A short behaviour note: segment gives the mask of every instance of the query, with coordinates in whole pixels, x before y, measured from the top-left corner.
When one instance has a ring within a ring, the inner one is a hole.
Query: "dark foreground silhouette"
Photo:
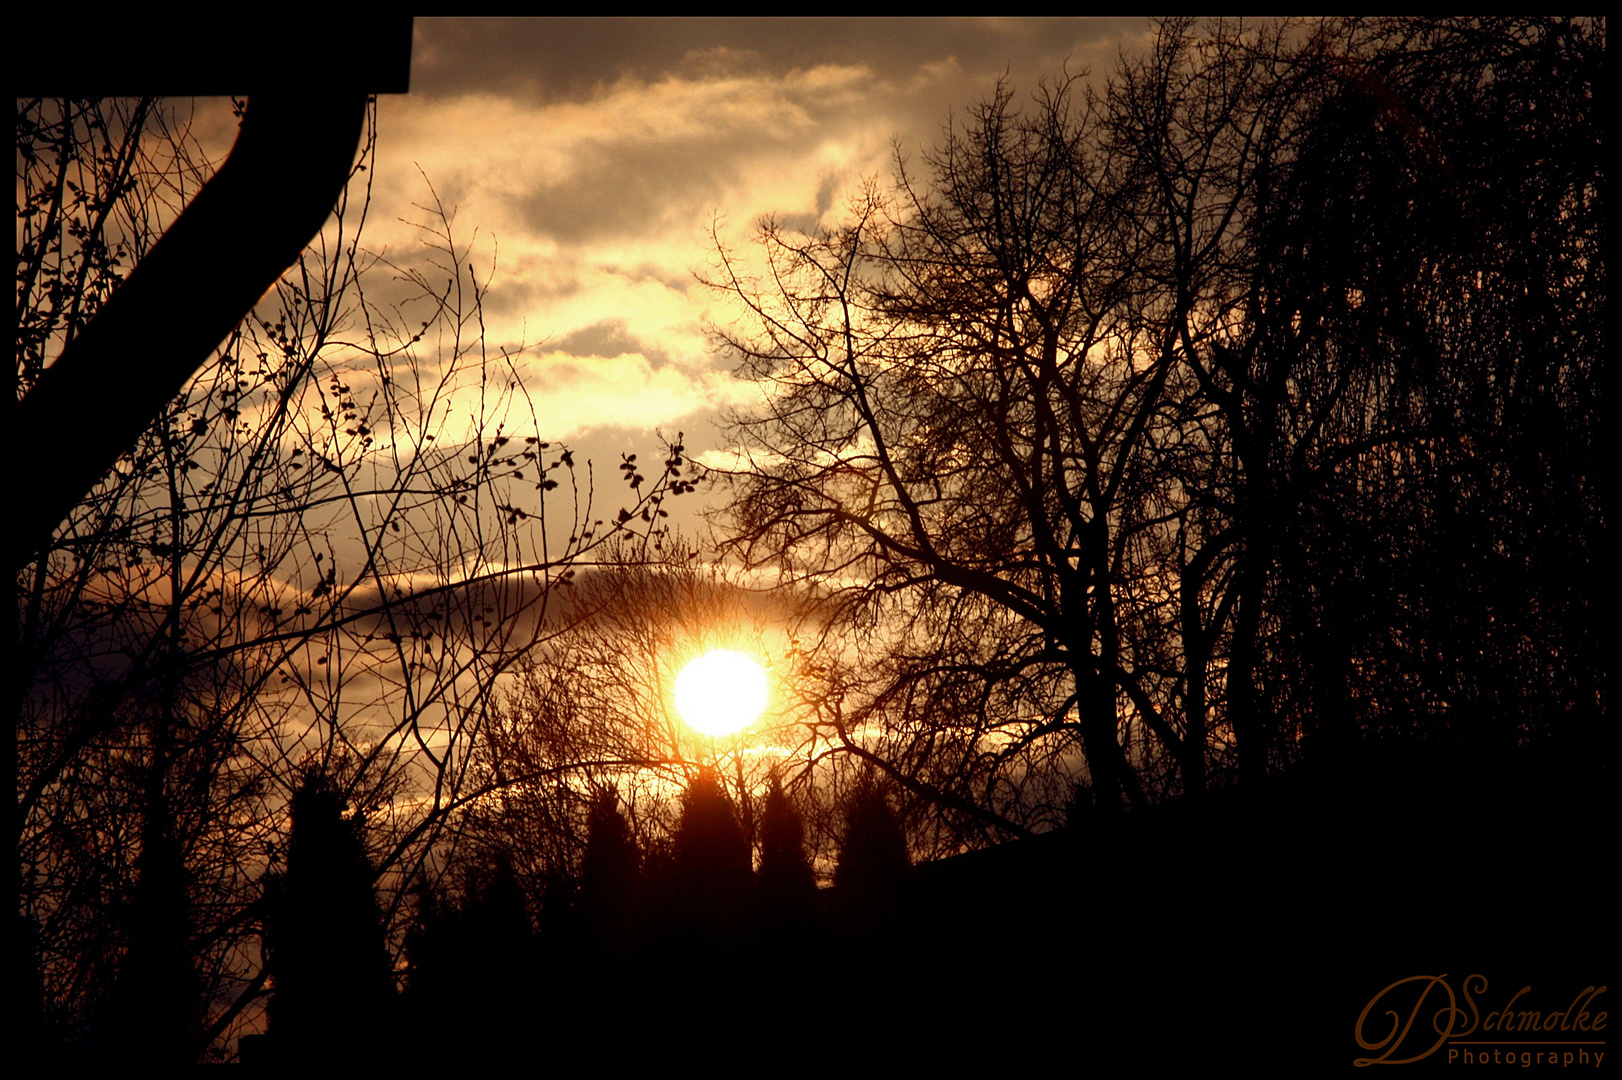
[[[1341,769],[1306,769],[1248,791],[1232,789],[909,869],[893,812],[876,788],[851,802],[836,887],[815,894],[786,799],[767,811],[761,826],[778,850],[751,876],[739,823],[713,779],[694,784],[673,853],[638,864],[609,801],[595,807],[590,855],[577,892],[548,899],[539,932],[510,874],[498,873],[458,903],[431,904],[409,946],[412,968],[385,1038],[333,1016],[334,1036],[365,1045],[364,1059],[446,1067],[612,1068],[687,1056],[795,1071],[827,1067],[1022,1068],[1053,1060],[1154,1074],[1228,1061],[1249,1072],[1352,1073],[1358,1012],[1379,989],[1408,975],[1482,972],[1495,987],[1606,985],[1612,953],[1599,882],[1608,809],[1603,768],[1584,775],[1408,750],[1366,749]],[[274,1055],[286,1067],[308,1058]]]

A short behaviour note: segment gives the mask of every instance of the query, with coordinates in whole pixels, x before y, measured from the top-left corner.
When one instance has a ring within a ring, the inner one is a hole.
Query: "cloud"
[[[646,351],[638,340],[628,335],[624,319],[609,319],[586,327],[569,335],[557,344],[557,351],[568,355],[581,356],[605,355],[616,356],[635,351]]]
[[[676,266],[691,261],[693,236],[718,208],[755,213],[810,208],[831,164],[882,166],[893,131],[883,103],[898,91],[877,84],[867,68],[823,65],[777,78],[712,77],[693,79],[670,75],[655,82],[623,79],[586,101],[546,105],[484,93],[439,100],[385,100],[380,158],[409,155],[450,203],[477,206],[479,226],[556,258],[583,246],[632,241],[642,253],[677,243]],[[406,202],[419,181],[407,171],[378,181],[391,201]]]
[[[525,383],[536,409],[539,429],[549,438],[568,439],[597,428],[614,427],[648,431],[678,424],[695,414],[754,394],[753,389],[720,372],[684,370],[675,364],[656,365],[646,356],[632,351],[612,356],[580,356],[559,350],[531,359],[526,366]]]
[[[717,69],[777,74],[822,63],[865,63],[889,77],[900,77],[947,56],[957,57],[967,70],[1024,76],[1028,72],[1048,73],[1067,57],[1087,64],[1112,59],[1115,49],[1145,36],[1150,26],[1146,19],[741,18],[561,19],[417,19],[413,61],[413,94],[451,96],[477,89],[547,101],[580,100],[625,75],[651,78],[668,71],[700,72]]]
[[[575,20],[421,20],[417,21],[412,94],[380,99],[378,157],[368,238],[403,263],[422,264],[429,254],[417,227],[436,194],[451,215],[454,242],[470,249],[481,278],[494,266],[483,314],[486,343],[513,355],[549,438],[567,438],[613,426],[629,431],[686,428],[693,452],[705,450],[720,409],[754,401],[728,372],[733,360],[715,349],[705,327],[713,312],[724,323],[729,303],[697,280],[715,250],[712,226],[748,260],[746,237],[764,215],[802,233],[836,223],[867,177],[890,175],[897,144],[911,156],[939,141],[942,125],[1007,76],[1023,91],[1064,68],[1108,71],[1116,51],[1148,34],[1143,20]]]

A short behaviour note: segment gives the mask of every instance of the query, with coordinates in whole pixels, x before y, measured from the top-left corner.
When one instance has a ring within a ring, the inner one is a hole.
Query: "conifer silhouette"
[[[803,818],[782,789],[779,779],[773,775],[761,815],[761,856],[758,878],[759,925],[764,933],[773,938],[792,937],[808,932],[814,920],[817,902],[814,874],[805,851]]]
[[[393,997],[393,975],[374,889],[375,872],[364,847],[361,814],[344,817],[345,795],[325,778],[314,773],[307,775],[292,800],[292,821],[285,874],[271,883],[266,931],[269,970],[276,988],[268,1006],[274,1057],[285,1065],[310,1061],[375,1062]]]
[[[683,797],[683,812],[675,843],[675,871],[680,891],[701,907],[737,908],[749,889],[750,859],[749,842],[740,825],[731,800],[725,794],[713,769],[706,768],[692,781]]]
[[[666,879],[655,898],[658,908],[651,928],[666,962],[682,973],[687,989],[673,1014],[678,1030],[701,1022],[716,1010],[744,1007],[741,999],[744,950],[750,938],[749,924],[752,877],[749,842],[714,770],[704,769],[692,780],[683,796],[683,810]]]
[[[760,821],[760,863],[757,876],[755,930],[750,968],[768,981],[777,1004],[777,1016],[785,1018],[812,1015],[835,988],[838,976],[822,960],[827,940],[813,871],[806,853],[803,818],[774,774],[764,801]],[[755,1031],[760,1050],[807,1051],[814,1049],[814,1037],[805,1025],[790,1021],[763,1027]]]
[[[616,952],[629,945],[632,934],[641,892],[640,854],[628,824],[619,810],[617,794],[609,788],[594,797],[588,812],[586,844],[581,866],[580,887],[577,911],[580,930],[590,947]]]
[[[193,953],[187,899],[187,874],[181,847],[174,835],[171,809],[162,789],[161,765],[153,765],[154,775],[147,793],[138,879],[129,928],[129,948],[125,953],[101,1038],[100,1056],[105,1059],[173,1067],[196,1062],[202,1008],[199,985],[192,961]]]
[[[865,945],[877,941],[894,928],[911,894],[910,860],[904,833],[880,786],[869,777],[860,784],[847,806],[845,828],[835,873],[837,908],[847,931]]]
[[[470,1054],[485,1062],[507,1058],[516,1051],[513,1033],[532,1024],[532,1013],[538,994],[538,944],[525,895],[509,865],[499,861],[485,881],[471,883],[459,902],[452,902],[425,886],[418,920],[406,942],[411,966],[405,1005],[414,1030],[439,1030],[445,1034],[412,1055],[419,1064],[453,1069],[464,1066]]]

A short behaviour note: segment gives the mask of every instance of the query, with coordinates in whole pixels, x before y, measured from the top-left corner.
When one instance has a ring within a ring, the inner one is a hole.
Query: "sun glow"
[[[677,677],[674,690],[675,704],[683,720],[696,731],[709,736],[727,735],[742,730],[755,720],[765,708],[768,696],[766,672],[751,657],[738,652],[716,649],[689,662]]]

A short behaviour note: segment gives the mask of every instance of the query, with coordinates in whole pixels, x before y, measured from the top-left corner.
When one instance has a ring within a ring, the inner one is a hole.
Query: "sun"
[[[674,691],[675,704],[683,720],[696,731],[713,737],[731,734],[745,728],[759,716],[766,706],[768,693],[766,673],[759,664],[746,654],[717,648],[689,662],[677,676]]]

